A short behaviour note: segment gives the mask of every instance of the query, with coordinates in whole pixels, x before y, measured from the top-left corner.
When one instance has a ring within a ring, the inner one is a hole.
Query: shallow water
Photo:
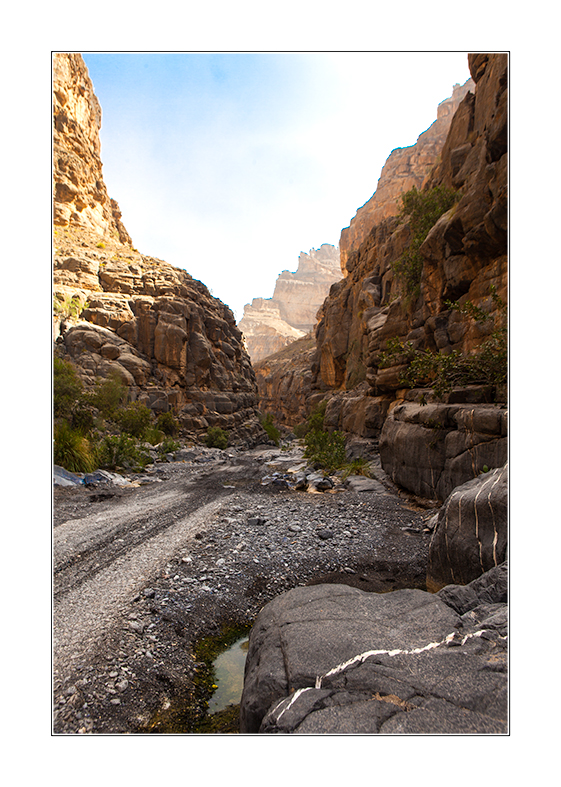
[[[209,701],[208,708],[208,713],[213,714],[225,708],[231,704],[238,704],[241,698],[243,687],[244,670],[248,647],[248,636],[239,639],[224,652],[218,656],[214,662],[217,688]]]

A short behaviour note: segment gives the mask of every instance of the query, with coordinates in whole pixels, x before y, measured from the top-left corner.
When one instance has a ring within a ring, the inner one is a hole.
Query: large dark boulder
[[[507,732],[506,603],[478,600],[463,616],[447,603],[447,597],[418,590],[401,590],[385,594],[369,593],[343,585],[322,585],[292,589],[263,607],[251,632],[241,707],[241,733],[352,734],[498,734]]]
[[[439,511],[437,523],[430,543],[427,573],[427,590],[434,592],[449,584],[465,585],[504,561],[506,557],[508,528],[508,467],[505,463],[504,467],[485,473],[455,489]]]

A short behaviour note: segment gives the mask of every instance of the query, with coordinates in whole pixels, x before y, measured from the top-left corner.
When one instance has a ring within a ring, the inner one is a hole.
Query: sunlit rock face
[[[388,170],[384,174],[383,192],[394,196],[387,203],[388,215],[383,215],[386,202],[380,192],[370,202],[375,222],[361,239],[358,219],[351,223],[356,240],[345,242],[353,234],[343,229],[340,253],[346,276],[333,284],[319,311],[314,333],[316,350],[258,363],[257,367],[260,395],[269,409],[290,424],[323,399],[327,401],[325,426],[379,444],[384,466],[395,482],[416,493],[442,500],[453,487],[475,477],[486,464],[491,468],[504,465],[507,427],[502,415],[499,427],[476,429],[472,425],[489,412],[505,413],[506,387],[483,384],[455,387],[440,400],[442,407],[461,404],[461,410],[471,414],[466,424],[416,423],[410,416],[412,406],[428,417],[426,405],[439,403],[428,382],[425,389],[407,389],[402,381],[407,358],[397,354],[385,363],[381,354],[388,351],[388,342],[397,339],[420,351],[469,356],[504,322],[508,279],[507,242],[507,183],[508,57],[500,54],[474,54],[467,57],[472,79],[441,105],[436,123],[446,127],[437,152],[435,146],[418,180],[412,183],[395,169],[396,182],[392,185]],[[457,191],[457,202],[433,226],[420,249],[423,262],[417,298],[407,301],[392,266],[409,246],[412,231],[407,219],[399,219],[399,193],[413,185],[425,188],[441,186]],[[459,308],[471,304],[481,310],[486,319],[473,319]],[[411,162],[423,145],[392,156],[407,155]],[[420,139],[430,140],[430,128]],[[299,404],[294,413],[290,401]]]
[[[297,272],[284,271],[278,276],[273,296],[271,299],[254,298],[251,304],[245,305],[243,317],[238,326],[243,332],[249,353],[253,362],[257,362],[270,355],[277,352],[290,343],[310,332],[315,325],[317,312],[327,295],[332,284],[342,278],[339,257],[339,250],[330,244],[323,244],[319,249],[300,254]]]
[[[117,203],[108,196],[102,174],[99,137],[102,113],[84,62],[79,54],[56,54],[53,60],[54,118],[54,261],[53,286],[55,298],[54,333],[57,354],[73,362],[86,386],[93,386],[96,380],[115,373],[128,385],[131,398],[145,403],[155,412],[173,410],[186,432],[199,435],[214,425],[228,430],[234,440],[250,441],[263,434],[258,422],[255,374],[230,308],[210,294],[206,286],[181,269],[137,251],[123,225]]]
[[[441,152],[455,112],[468,91],[475,89],[473,80],[469,79],[464,85],[455,85],[451,96],[440,103],[437,109],[437,118],[426,131],[419,136],[415,145],[393,150],[384,165],[375,192],[369,201],[358,210],[349,227],[342,230],[340,244],[341,265],[344,275],[348,275],[347,262],[350,255],[357,250],[372,228],[386,218],[396,215],[399,209],[399,195],[415,187],[422,188],[431,170],[436,163]]]

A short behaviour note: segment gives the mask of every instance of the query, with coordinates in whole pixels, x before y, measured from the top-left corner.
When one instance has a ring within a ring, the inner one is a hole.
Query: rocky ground
[[[54,488],[54,574],[53,619],[54,641],[54,733],[180,733],[200,731],[209,694],[203,680],[204,666],[197,658],[194,645],[203,638],[252,624],[262,605],[289,588],[322,582],[342,583],[375,593],[407,587],[424,588],[429,534],[427,524],[435,510],[400,494],[374,462],[375,481],[334,479],[334,487],[323,492],[296,490],[288,482],[303,465],[300,447],[287,452],[268,447],[242,452],[197,447],[179,454],[186,459],[155,465],[141,476],[129,476],[129,486],[105,483]]]

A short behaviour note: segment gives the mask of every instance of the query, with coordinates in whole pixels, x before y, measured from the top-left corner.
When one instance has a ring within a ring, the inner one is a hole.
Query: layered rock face
[[[272,414],[274,422],[290,428],[305,421],[309,411],[308,402],[312,380],[311,367],[316,349],[314,338],[310,335],[305,335],[288,346],[254,364],[254,368],[259,392],[259,401],[262,412]]]
[[[503,439],[496,462],[505,461],[506,437],[500,430],[479,438],[477,429],[470,435],[455,422],[446,425],[459,436],[436,440],[434,424],[420,424],[416,415],[419,402],[437,401],[429,390],[405,390],[400,378],[407,367],[405,355],[395,357],[391,364],[382,364],[381,352],[388,348],[388,340],[400,339],[412,349],[470,356],[505,318],[500,302],[507,301],[507,56],[490,54],[469,56],[469,65],[475,84],[475,93],[468,92],[453,117],[439,163],[426,180],[425,189],[442,186],[458,191],[458,202],[436,222],[420,248],[423,264],[417,299],[407,303],[393,267],[411,241],[410,222],[392,216],[379,222],[346,261],[347,277],[333,287],[322,308],[316,332],[317,345],[310,396],[321,390],[329,398],[328,410],[330,425],[341,429],[349,393],[360,385],[367,398],[368,420],[354,422],[353,431],[365,437],[379,437],[375,424],[382,424],[381,441],[386,447],[386,465],[393,480],[411,489],[410,457],[412,440],[422,440],[438,473],[433,472],[433,495],[442,497],[443,491],[437,491],[441,475],[463,482],[482,471],[481,462],[475,460],[474,447],[477,442]],[[440,404],[461,402],[501,409],[505,390],[470,387],[454,389]],[[486,317],[482,320],[473,319],[463,307],[477,306]],[[400,403],[399,425],[385,416]],[[469,476],[459,477],[452,466],[455,462],[471,472]],[[436,420],[448,417],[443,410]],[[459,460],[462,442],[465,456]]]
[[[278,277],[273,295],[271,299],[256,298],[244,307],[244,315],[238,326],[243,332],[251,359],[255,362],[275,353],[290,343],[310,332],[315,326],[317,313],[332,284],[341,278],[339,251],[336,247],[323,243],[319,250],[313,249],[308,253],[300,253],[297,272],[283,271]]]
[[[101,111],[81,55],[59,54],[54,56],[54,262],[55,334],[57,353],[73,361],[85,385],[93,385],[96,379],[116,373],[129,387],[131,398],[147,403],[155,412],[173,410],[185,430],[196,435],[215,425],[230,430],[234,438],[249,440],[262,433],[257,418],[255,376],[232,312],[191,275],[161,260],[146,256],[134,249],[120,218],[118,206],[108,195],[103,181],[99,137]]]
[[[368,202],[358,210],[349,227],[342,230],[340,242],[341,265],[343,273],[347,276],[347,261],[350,255],[357,250],[372,228],[384,219],[397,214],[399,209],[399,196],[414,187],[422,188],[439,156],[447,136],[453,116],[466,94],[474,89],[474,83],[471,78],[463,86],[455,85],[451,96],[439,104],[437,111],[437,118],[431,126],[419,136],[415,145],[409,147],[395,149],[388,158],[382,170],[375,193]]]

